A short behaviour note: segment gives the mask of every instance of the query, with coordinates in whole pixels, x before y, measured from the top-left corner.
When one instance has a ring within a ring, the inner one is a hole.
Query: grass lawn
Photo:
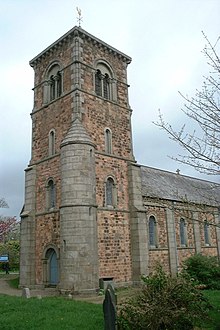
[[[213,307],[214,308],[210,311],[209,316],[211,320],[210,322],[204,325],[203,329],[216,330],[220,330],[220,291],[218,290],[205,290],[204,293],[205,297],[207,297]]]
[[[26,299],[21,297],[15,297],[3,295],[0,295],[0,330],[27,330],[25,329],[33,330],[37,329],[42,330],[63,330],[61,329],[70,330],[103,330],[103,318],[102,305],[71,300],[61,297],[47,297],[41,299],[33,298]]]
[[[45,297],[41,299],[33,298],[27,299],[20,297],[15,297],[3,295],[0,295],[0,330],[24,330],[28,329],[33,330],[37,329],[42,330],[60,330],[64,329],[79,330],[103,330],[104,325],[102,308],[102,304],[96,304],[79,301],[69,300],[63,297]],[[209,300],[213,308],[209,313],[210,321],[202,326],[202,328],[197,328],[195,329],[214,330],[220,330],[220,291],[214,290],[204,290],[203,293]],[[126,300],[135,294],[136,290],[130,288],[128,289],[118,290],[117,294],[119,302]],[[18,277],[16,277],[8,280],[12,287],[17,287],[18,283]]]

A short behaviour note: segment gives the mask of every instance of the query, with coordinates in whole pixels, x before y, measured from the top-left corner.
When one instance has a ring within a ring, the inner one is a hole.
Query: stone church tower
[[[220,188],[218,184],[174,173],[139,165],[135,161],[132,148],[131,113],[128,97],[127,66],[131,62],[131,58],[78,27],[75,27],[30,61],[35,73],[34,89],[34,105],[32,113],[32,153],[30,162],[25,172],[25,203],[21,214],[20,287],[38,288],[55,287],[62,293],[92,292],[112,281],[118,286],[133,284],[140,281],[141,275],[150,273],[159,260],[164,269],[174,275],[181,269],[183,261],[194,253],[217,256],[220,260]]]
[[[26,170],[25,189],[25,204],[21,216],[21,249],[20,286],[36,287],[57,286],[61,292],[94,292],[99,286],[99,282],[112,279],[117,283],[123,284],[138,280],[139,275],[147,272],[147,239],[143,234],[144,221],[140,183],[139,167],[135,163],[132,149],[131,112],[128,99],[127,66],[131,61],[130,57],[117,50],[78,27],[75,27],[30,61],[35,73],[34,88],[34,105],[32,113],[32,151],[31,160]],[[133,236],[135,244],[131,244]]]

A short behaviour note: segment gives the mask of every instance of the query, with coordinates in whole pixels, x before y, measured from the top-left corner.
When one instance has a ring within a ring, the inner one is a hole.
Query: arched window
[[[152,247],[156,247],[157,245],[157,238],[156,225],[156,221],[154,216],[150,216],[149,219],[149,245]]]
[[[99,62],[96,67],[95,78],[95,92],[97,95],[109,100],[116,100],[116,96],[115,81],[113,78],[113,75],[108,65],[102,62]]]
[[[108,177],[105,184],[105,205],[108,206],[116,206],[117,197],[116,194],[116,188],[114,180],[112,177]]]
[[[209,225],[205,220],[204,225],[204,239],[205,245],[210,245],[210,236],[209,229]]]
[[[186,246],[187,244],[186,229],[186,223],[184,219],[182,218],[181,217],[179,226],[180,230],[180,243],[182,246]]]
[[[55,131],[53,130],[52,129],[49,133],[49,156],[51,156],[55,154]]]
[[[112,152],[112,134],[110,129],[106,128],[105,131],[105,152],[109,154],[113,153]]]
[[[47,187],[47,199],[48,209],[50,209],[54,208],[56,203],[55,202],[55,185],[53,180],[51,178],[48,182]]]
[[[59,64],[55,64],[51,66],[47,72],[46,77],[46,83],[45,81],[46,86],[44,86],[44,102],[46,102],[46,103],[54,100],[62,95],[62,88],[63,84],[62,79],[62,74],[61,69]]]

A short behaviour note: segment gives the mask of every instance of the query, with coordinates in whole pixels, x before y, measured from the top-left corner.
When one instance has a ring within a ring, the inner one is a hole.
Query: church
[[[21,217],[20,276],[20,287],[39,288],[55,287],[61,294],[76,293],[94,293],[110,281],[117,287],[138,284],[142,275],[150,274],[157,262],[161,263],[166,271],[174,275],[180,270],[183,260],[196,253],[200,253],[219,257],[220,247],[219,211],[220,199],[220,186],[214,183],[137,164],[133,153],[131,120],[132,110],[129,103],[128,93],[127,68],[131,61],[130,57],[87,32],[80,27],[75,26],[69,31],[31,60],[30,64],[35,73],[34,86],[34,103],[31,115],[32,123],[32,150],[30,162],[25,170],[25,199]]]

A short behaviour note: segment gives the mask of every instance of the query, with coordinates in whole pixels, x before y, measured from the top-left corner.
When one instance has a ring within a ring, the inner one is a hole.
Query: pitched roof
[[[52,49],[57,47],[70,38],[74,37],[77,33],[78,34],[82,37],[91,40],[101,46],[102,46],[109,51],[114,53],[114,54],[119,56],[123,58],[126,63],[130,63],[132,58],[122,52],[111,46],[105,42],[87,32],[80,27],[74,26],[74,27],[49,46],[44,50],[36,56],[29,62],[31,66],[34,66],[37,61],[39,60],[52,50]]]
[[[203,204],[216,206],[220,205],[220,185],[216,183],[199,179],[178,174],[145,166],[141,166],[142,192],[143,196],[170,200],[175,201],[185,201]]]

